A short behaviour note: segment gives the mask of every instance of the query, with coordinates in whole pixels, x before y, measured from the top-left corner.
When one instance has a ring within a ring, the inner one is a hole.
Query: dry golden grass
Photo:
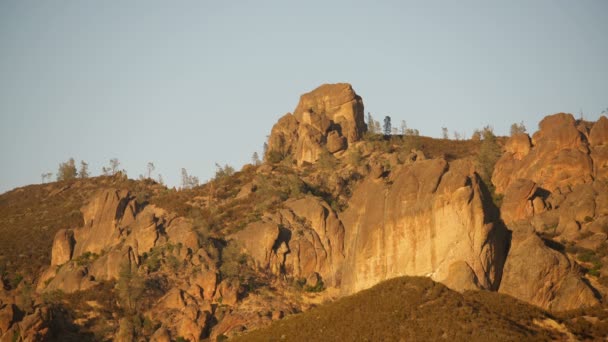
[[[524,340],[545,341],[564,339],[565,335],[557,329],[553,329],[534,323],[551,319],[562,324],[561,320],[538,308],[503,295],[489,292],[467,292],[462,295],[426,278],[416,277],[402,277],[386,281],[371,288],[329,304],[323,305],[302,314],[291,316],[273,323],[270,327],[249,333],[235,339],[235,341],[430,341],[438,340],[455,341],[520,341]]]

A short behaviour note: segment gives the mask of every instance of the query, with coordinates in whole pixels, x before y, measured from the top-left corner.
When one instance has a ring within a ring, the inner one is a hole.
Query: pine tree
[[[392,129],[391,119],[390,116],[385,116],[384,120],[384,124],[383,129],[384,135],[391,135]]]
[[[147,166],[148,178],[149,179],[151,179],[151,175],[152,173],[155,169],[155,167],[153,163],[152,162],[148,162]]]
[[[252,156],[252,161],[253,165],[257,166],[261,164],[261,162],[259,156],[257,152],[254,152]]]
[[[77,175],[77,170],[75,164],[74,158],[70,158],[67,162],[63,163],[60,164],[59,167],[57,175],[57,180],[60,181],[75,179]]]
[[[79,170],[78,174],[79,178],[87,178],[90,176],[88,170],[88,163],[84,162],[86,161],[81,161],[80,169]]]

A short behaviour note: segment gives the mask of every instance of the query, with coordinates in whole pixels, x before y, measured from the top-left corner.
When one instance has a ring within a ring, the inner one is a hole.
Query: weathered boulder
[[[170,243],[176,244],[180,244],[187,249],[193,251],[197,251],[199,248],[199,238],[197,234],[194,230],[191,220],[182,217],[178,217],[172,221],[166,229],[166,233],[168,237]]]
[[[197,272],[193,274],[190,278],[190,283],[198,287],[202,292],[201,297],[206,300],[212,300],[214,296],[216,288],[218,277],[217,272],[213,270],[207,270],[205,271]]]
[[[78,291],[85,290],[95,285],[94,278],[89,273],[88,269],[84,266],[80,266],[74,263],[68,263],[56,270],[56,274],[50,281],[46,287],[46,290],[51,291],[56,290],[60,290],[66,293],[72,293]]]
[[[449,278],[451,265],[463,261],[472,271],[474,275],[468,285],[460,284],[461,289],[470,286],[496,290],[499,284],[508,241],[508,232],[499,222],[498,213],[490,205],[489,195],[480,186],[479,176],[470,173],[471,167],[470,163],[462,161],[449,164],[443,159],[432,159],[405,165],[391,172],[392,185],[369,178],[355,189],[347,210],[340,216],[345,228],[345,259],[342,271],[342,289],[344,293],[353,293],[372,286],[383,280],[404,275],[428,276],[439,281]]]
[[[51,254],[51,266],[63,264],[71,259],[75,244],[74,235],[73,231],[68,229],[60,229],[56,234],[53,243]]]
[[[519,160],[523,159],[529,153],[532,148],[530,138],[527,133],[519,133],[514,135],[506,142],[505,147],[505,152],[513,154],[513,159]]]
[[[608,145],[608,118],[605,116],[601,116],[597,122],[593,126],[589,134],[589,142],[591,146]]]
[[[450,265],[447,277],[441,280],[442,283],[451,289],[457,291],[462,292],[468,290],[479,290],[480,288],[477,277],[469,265],[464,261],[460,260],[455,262]]]
[[[135,267],[137,264],[137,258],[132,248],[125,246],[126,247],[113,249],[94,260],[88,269],[88,273],[97,281],[104,280],[118,280],[122,267]]]
[[[158,228],[165,224],[165,218],[167,214],[165,211],[152,205],[148,205],[139,213],[138,213],[135,219],[128,227],[124,235],[128,235],[126,240],[126,244],[131,246],[135,252],[136,255],[141,255],[150,251],[156,244],[161,234]]]
[[[345,149],[349,145],[359,140],[367,129],[364,120],[363,100],[357,95],[349,84],[341,83],[339,84],[325,84],[308,93],[301,96],[299,103],[293,114],[288,113],[274,125],[268,143],[268,153],[278,153],[282,155],[292,154],[298,165],[316,162],[325,148],[332,154]]]
[[[512,182],[506,190],[501,209],[501,216],[505,223],[510,223],[527,218],[533,215],[535,208],[533,202],[534,197],[538,189],[537,185],[533,181],[526,179],[519,179]],[[540,202],[536,205],[539,206]]]
[[[271,255],[273,251],[273,247],[279,235],[279,228],[276,223],[270,222],[260,222],[251,223],[242,230],[236,233],[232,236],[246,251],[255,261],[258,268],[265,269],[269,266]]]
[[[599,303],[592,290],[579,276],[574,266],[565,255],[546,246],[543,241],[535,233],[522,236],[514,236],[511,248],[505,264],[499,291],[524,301],[537,305],[546,309],[560,311],[595,305]]]

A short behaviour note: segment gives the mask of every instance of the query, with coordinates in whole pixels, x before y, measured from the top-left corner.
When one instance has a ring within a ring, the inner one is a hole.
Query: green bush
[[[277,164],[281,162],[286,156],[286,154],[276,150],[272,150],[267,153],[266,158],[267,161],[272,164]]]

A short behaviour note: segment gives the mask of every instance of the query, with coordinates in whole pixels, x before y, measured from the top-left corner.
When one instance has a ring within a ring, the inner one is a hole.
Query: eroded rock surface
[[[392,185],[386,184],[382,179],[366,179],[355,192],[347,209],[341,217],[346,228],[342,291],[352,293],[372,286],[383,280],[404,275],[423,275],[441,281],[449,277],[452,265],[457,262],[470,268],[472,274],[470,283],[457,285],[463,289],[469,287],[497,289],[508,242],[508,233],[505,228],[497,223],[496,213],[484,206],[487,200],[480,186],[478,176],[469,173],[470,165],[460,162],[449,164],[441,159],[433,159],[403,166],[391,175]]]
[[[331,153],[335,153],[346,149],[348,145],[359,140],[367,129],[364,120],[364,111],[362,99],[355,93],[350,84],[340,83],[338,84],[325,84],[308,93],[301,96],[300,101],[293,114],[288,113],[275,124],[270,135],[268,145],[269,151],[285,155],[292,154],[298,165],[316,162],[324,149]]]
[[[592,290],[580,277],[580,270],[563,254],[546,246],[542,239],[535,234],[523,234],[514,238],[512,247],[505,264],[499,292],[507,294],[519,299],[548,309],[560,311],[595,305],[599,303]]]

